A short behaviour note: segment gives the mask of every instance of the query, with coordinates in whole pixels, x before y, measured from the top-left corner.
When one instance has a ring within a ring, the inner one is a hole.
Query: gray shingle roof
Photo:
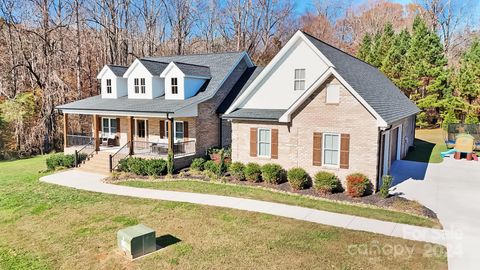
[[[129,67],[114,65],[107,65],[112,72],[118,77],[122,77],[128,68]]]
[[[420,111],[417,106],[398,89],[381,71],[374,67],[344,52],[305,33],[306,37],[322,52],[335,67],[337,71],[380,116],[389,124],[404,118],[415,114]]]
[[[234,111],[233,111],[227,115],[222,116],[225,118],[232,119],[250,119],[265,120],[276,121],[288,110],[278,109],[251,109],[241,108]]]
[[[154,61],[143,59],[138,59],[153,76],[160,76],[160,75],[165,69],[168,65],[169,63],[158,61]]]
[[[193,65],[206,66],[210,69],[211,78],[207,80],[196,95],[185,100],[167,100],[162,96],[152,99],[129,99],[125,96],[117,99],[102,99],[101,96],[96,96],[77,101],[56,107],[57,109],[86,110],[95,110],[135,112],[147,112],[151,113],[160,112],[175,112],[183,108],[197,104],[213,97],[227,77],[230,71],[239,60],[244,56],[244,52],[230,52],[228,53],[204,54],[175,56],[155,57],[142,59],[150,68],[154,68],[151,72],[159,75],[162,72],[154,69],[159,67],[156,63],[161,62],[167,64],[173,61],[175,62],[188,63]]]
[[[209,77],[211,76],[210,72],[210,68],[207,66],[194,65],[186,63],[174,62],[177,67],[187,76],[192,76]]]

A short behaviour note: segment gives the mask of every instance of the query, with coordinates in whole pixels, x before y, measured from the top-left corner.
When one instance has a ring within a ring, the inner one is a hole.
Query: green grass
[[[415,150],[408,153],[405,159],[408,160],[429,163],[440,163],[444,160],[440,155],[440,153],[447,150],[447,147],[444,141],[444,135],[442,129],[416,129]]]
[[[180,180],[176,181],[128,181],[118,183],[127,186],[188,192],[203,193],[254,199],[282,203],[300,206],[332,212],[352,215],[388,221],[428,227],[440,227],[439,221],[405,213],[383,209],[376,207],[366,207],[325,200],[319,200],[310,198],[305,196],[276,192],[260,188],[236,185],[227,185],[219,183],[192,181],[188,180]]]
[[[423,243],[364,232],[354,231],[257,213],[183,203],[168,202],[92,193],[38,182],[39,171],[44,169],[44,157],[0,163],[0,269],[221,269],[226,267],[238,269],[321,269],[326,267],[336,269],[447,269],[445,257],[425,257],[424,253],[432,248]],[[160,240],[166,247],[147,257],[133,261],[124,258],[118,251],[116,244],[116,232],[120,229],[138,222],[154,228]],[[349,254],[349,245],[370,245],[371,243],[382,246],[402,245],[415,249],[412,255],[395,256],[386,254],[363,255],[359,254]]]

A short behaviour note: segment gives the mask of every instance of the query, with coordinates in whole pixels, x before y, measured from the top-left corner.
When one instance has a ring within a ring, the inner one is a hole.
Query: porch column
[[[174,144],[174,140],[173,123],[174,119],[172,118],[167,118],[168,134],[168,153],[174,153],[173,149]]]
[[[63,123],[64,135],[63,133],[64,137],[64,149],[68,147],[68,140],[67,142],[68,136],[68,114],[64,113],[63,116]]]
[[[132,116],[129,116],[128,119],[128,137],[127,139],[129,143],[129,154],[132,155],[134,154],[134,148],[133,150],[134,142],[133,143],[134,135],[134,120]]]
[[[100,125],[99,120],[99,116],[97,115],[93,115],[93,127],[95,151],[99,151],[100,150],[99,145],[100,147],[99,134],[99,127]]]

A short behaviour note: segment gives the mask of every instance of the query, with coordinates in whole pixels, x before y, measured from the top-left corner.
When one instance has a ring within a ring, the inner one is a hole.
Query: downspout
[[[219,120],[219,145],[221,149],[223,146],[223,142],[222,138],[223,140],[222,129],[223,129],[222,124],[223,120],[220,115],[221,114],[217,113],[217,117]]]

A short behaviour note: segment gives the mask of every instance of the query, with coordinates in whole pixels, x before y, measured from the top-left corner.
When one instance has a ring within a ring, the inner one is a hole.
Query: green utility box
[[[142,256],[155,251],[156,249],[156,238],[154,230],[142,224],[133,226],[122,229],[117,232],[117,240],[119,248],[128,256],[132,259]]]

